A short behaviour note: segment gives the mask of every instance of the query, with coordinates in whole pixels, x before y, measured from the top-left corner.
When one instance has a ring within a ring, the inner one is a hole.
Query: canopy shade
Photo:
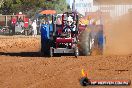
[[[39,13],[41,14],[56,14],[56,11],[54,10],[44,10]]]

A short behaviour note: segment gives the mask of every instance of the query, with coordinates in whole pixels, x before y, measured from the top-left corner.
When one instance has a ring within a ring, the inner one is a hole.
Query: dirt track
[[[49,58],[47,57],[43,57],[38,53],[37,52],[40,50],[40,40],[38,36],[38,38],[34,38],[28,37],[30,38],[20,37],[2,37],[1,35],[0,42],[0,88],[84,88],[79,85],[79,80],[81,77],[81,70],[82,68],[86,70],[88,74],[89,78],[94,79],[131,79],[132,81],[132,55],[120,56],[89,56],[85,57],[81,56],[78,58],[73,57],[75,56],[66,56]],[[122,86],[106,86],[100,86],[92,87],[93,86],[87,88],[132,88],[132,86],[126,86],[128,87]],[[32,52],[36,52],[36,53],[32,53]],[[22,52],[24,53],[19,53]]]

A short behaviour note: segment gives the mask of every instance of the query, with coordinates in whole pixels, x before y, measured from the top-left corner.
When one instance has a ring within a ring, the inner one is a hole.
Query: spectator
[[[58,20],[55,22],[59,25],[63,24],[62,23],[62,21],[60,17],[56,19]]]
[[[34,20],[32,24],[33,32],[33,37],[36,37],[37,35],[37,27],[36,20]]]

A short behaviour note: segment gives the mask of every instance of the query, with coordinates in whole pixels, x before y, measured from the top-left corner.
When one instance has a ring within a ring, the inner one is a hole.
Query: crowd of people
[[[24,21],[21,19],[19,19],[16,23],[14,29],[13,28],[11,29],[15,30],[16,34],[17,33],[19,32],[20,34],[31,35],[34,37],[36,37],[39,33],[38,32],[40,29],[40,24],[39,26],[37,20],[29,20],[28,25],[28,27],[24,27]],[[26,33],[25,34],[25,32],[26,32]]]

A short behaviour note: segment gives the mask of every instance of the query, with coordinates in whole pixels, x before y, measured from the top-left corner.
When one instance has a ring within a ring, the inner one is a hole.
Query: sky
[[[66,0],[66,1],[70,6],[71,8],[72,6],[72,4],[73,0]]]
[[[72,0],[66,0],[67,3],[70,4],[69,2]]]
[[[84,11],[83,10],[85,10],[84,7],[86,8],[87,6],[86,5],[87,5],[92,2],[93,0],[75,0],[77,2],[75,3],[76,4],[76,8],[78,12],[83,13],[84,14]],[[72,4],[74,0],[66,0],[66,1],[70,6],[72,8]],[[78,6],[77,5],[78,5]],[[85,6],[84,5],[85,5]]]

